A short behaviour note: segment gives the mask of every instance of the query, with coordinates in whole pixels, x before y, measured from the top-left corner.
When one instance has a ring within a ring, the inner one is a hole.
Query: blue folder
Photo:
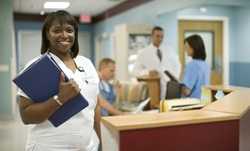
[[[43,102],[47,100],[57,94],[58,94],[59,89],[60,75],[62,71],[60,68],[49,54],[45,54],[35,62],[29,66],[29,67],[16,77],[13,81],[26,95],[30,97],[30,99],[36,103]],[[88,106],[88,101],[79,93],[78,95],[67,102],[61,106],[54,114],[49,117],[49,121],[56,127],[57,127]],[[66,77],[66,81],[69,79],[65,76]]]

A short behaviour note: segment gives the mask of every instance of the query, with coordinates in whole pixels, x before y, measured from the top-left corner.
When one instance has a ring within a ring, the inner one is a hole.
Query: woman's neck
[[[68,61],[66,60],[72,59],[72,58],[69,52],[68,51],[64,53],[57,51],[56,51],[52,49],[50,49],[50,52],[57,56],[58,57],[63,61]]]

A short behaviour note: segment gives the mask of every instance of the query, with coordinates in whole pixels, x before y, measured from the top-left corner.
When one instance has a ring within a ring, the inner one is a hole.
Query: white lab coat
[[[74,79],[79,86],[81,90],[81,94],[88,100],[89,106],[84,109],[80,112],[72,117],[67,121],[58,127],[56,129],[48,120],[42,123],[38,124],[30,125],[28,132],[28,136],[27,140],[26,151],[98,151],[99,140],[95,132],[94,127],[94,120],[95,108],[97,101],[97,95],[99,92],[98,87],[99,79],[96,71],[93,65],[90,60],[82,56],[76,56],[75,61],[77,66],[82,68],[86,71],[82,72],[78,71],[78,70],[74,73],[56,56],[51,53],[50,54],[60,67],[69,79]],[[26,94],[20,90],[19,90],[17,94],[28,98]],[[33,62],[39,58],[39,57],[29,62],[26,67]],[[86,79],[89,82],[85,82]]]
[[[157,55],[157,48],[152,44],[149,45],[149,46],[139,51],[138,57],[133,70],[133,74],[136,76],[146,75],[148,74],[150,70],[155,70],[159,72],[161,80],[161,99],[165,99],[167,81],[169,81],[169,79],[164,73],[165,70],[167,70],[171,73],[177,78],[179,78],[180,74],[181,67],[178,55],[177,54],[171,47],[167,46],[160,46],[159,50],[160,49],[162,53],[162,59],[161,63]]]

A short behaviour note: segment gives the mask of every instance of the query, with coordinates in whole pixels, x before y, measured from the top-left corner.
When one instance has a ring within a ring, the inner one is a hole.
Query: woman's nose
[[[63,37],[67,37],[68,35],[69,34],[65,31],[62,31],[62,35]]]
[[[59,36],[63,38],[69,37],[68,36],[68,32],[63,30],[63,31],[60,32]]]

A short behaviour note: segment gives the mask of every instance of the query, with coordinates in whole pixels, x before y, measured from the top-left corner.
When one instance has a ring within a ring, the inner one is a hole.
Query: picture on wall
[[[128,68],[129,76],[131,76],[133,68],[134,68],[134,65],[137,58],[137,54],[140,53],[138,52],[150,44],[151,39],[151,35],[149,34],[129,34],[128,55]]]

